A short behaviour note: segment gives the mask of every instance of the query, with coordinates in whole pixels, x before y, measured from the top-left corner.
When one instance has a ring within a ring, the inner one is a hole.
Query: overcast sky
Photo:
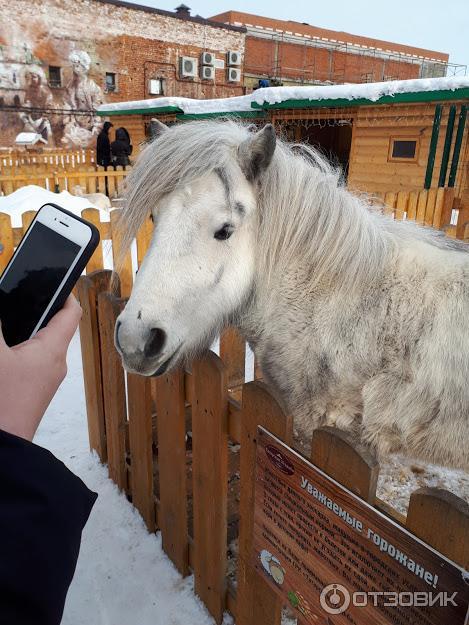
[[[469,65],[469,0],[339,0],[318,2],[314,0],[277,1],[265,0],[183,0],[192,10],[192,15],[198,14],[206,18],[231,9],[274,18],[304,22],[317,26],[424,48],[449,53],[451,63]],[[136,0],[136,3],[172,11],[182,0]]]

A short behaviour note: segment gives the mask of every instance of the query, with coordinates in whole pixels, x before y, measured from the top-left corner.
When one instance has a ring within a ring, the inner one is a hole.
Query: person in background
[[[66,356],[68,346],[77,328],[82,310],[74,298],[70,297],[63,308],[33,338],[13,347],[7,346],[0,328],[0,623],[6,625],[60,625],[67,592],[75,571],[83,529],[97,496],[87,488],[81,480],[47,450],[34,444],[32,440],[45,411],[66,374]]]
[[[109,131],[113,124],[107,120],[104,124],[102,129],[97,138],[97,164],[101,166],[108,167],[111,163],[111,146],[109,136]]]
[[[112,162],[113,166],[121,166],[125,167],[130,164],[130,157],[133,147],[130,141],[130,137],[128,131],[124,128],[118,128],[116,131],[116,138],[111,144],[111,148]]]

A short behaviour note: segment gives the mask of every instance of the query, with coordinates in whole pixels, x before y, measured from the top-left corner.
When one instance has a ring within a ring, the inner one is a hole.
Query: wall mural
[[[46,75],[47,62],[36,57],[28,43],[17,46],[0,45],[0,146],[14,146],[16,136],[21,132],[32,132],[40,134],[49,147],[82,148],[94,146],[103,122],[96,114],[96,110],[104,101],[103,89],[89,76],[92,61],[88,52],[78,49],[69,52],[65,67],[59,67],[64,76],[63,84],[53,87],[51,78]]]

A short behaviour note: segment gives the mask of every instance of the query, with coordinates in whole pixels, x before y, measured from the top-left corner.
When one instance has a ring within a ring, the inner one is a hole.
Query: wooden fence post
[[[114,332],[115,322],[124,305],[124,301],[109,293],[104,292],[98,295],[98,316],[100,337],[104,406],[107,443],[107,452],[109,475],[120,489],[127,489],[125,432],[126,424],[126,406],[125,379],[120,357],[117,352],[114,345]]]
[[[323,427],[315,430],[312,439],[311,461],[316,466],[361,498],[371,504],[375,503],[376,490],[379,473],[379,464],[370,451],[363,446],[354,442],[348,433],[333,427]]]
[[[88,428],[90,448],[96,451],[102,463],[107,461],[106,433],[104,412],[101,360],[101,349],[97,311],[97,298],[100,293],[109,290],[113,275],[111,271],[99,271],[82,277],[78,280],[77,287],[78,296],[83,313],[80,323],[80,335],[83,369],[84,384],[87,412]],[[115,284],[118,289],[118,279],[115,275],[116,280]]]
[[[245,380],[245,369],[246,347],[246,342],[235,328],[230,327],[225,329],[220,338],[220,357],[224,364],[227,377],[228,388],[232,388],[244,384]]]
[[[5,269],[14,251],[14,235],[10,216],[0,212],[0,273]]]
[[[153,382],[155,389],[158,441],[159,505],[158,523],[162,536],[163,549],[183,576],[188,574],[189,547],[188,542],[187,483],[185,402],[184,370],[178,370],[172,373],[155,378]],[[205,453],[200,449],[198,453]]]
[[[155,511],[153,470],[152,429],[152,413],[151,380],[146,377],[134,374],[127,374],[129,437],[130,456],[131,460],[130,469],[130,487],[133,505],[139,510],[150,532],[155,531]]]
[[[122,211],[119,208],[118,210],[114,210],[110,213],[111,231],[113,258],[114,266],[119,272],[121,283],[121,293],[123,297],[129,297],[133,286],[133,280],[132,263],[130,250],[126,253],[124,258],[121,257],[121,245],[122,235],[119,226],[119,219]]]
[[[228,400],[226,378],[223,364],[217,356],[210,351],[207,357],[194,363],[193,368],[192,434],[193,438],[193,519],[194,551],[193,564],[195,579],[195,590],[217,623],[221,625],[225,606],[227,554],[227,512],[228,478]]]
[[[103,254],[102,241],[100,241],[95,251],[89,261],[86,268],[87,272],[91,272],[103,269],[104,266],[103,261]],[[81,216],[86,220],[94,224],[99,231],[101,224],[99,212],[97,209],[89,208],[91,209],[86,209],[81,212]]]
[[[464,568],[469,570],[469,504],[455,495],[445,490],[434,488],[423,488],[412,493],[409,505],[406,524],[407,529],[419,538]]]
[[[440,225],[439,227],[442,228],[445,226],[450,224],[452,213],[454,199],[455,195],[454,188],[445,188],[444,201],[441,218]]]
[[[257,573],[251,563],[253,546],[254,504],[257,429],[259,424],[289,445],[292,437],[292,419],[286,416],[278,403],[270,393],[265,384],[258,380],[245,385],[243,391],[240,463],[241,488],[240,495],[240,521],[236,605],[236,625],[280,625],[281,619],[282,602]]]

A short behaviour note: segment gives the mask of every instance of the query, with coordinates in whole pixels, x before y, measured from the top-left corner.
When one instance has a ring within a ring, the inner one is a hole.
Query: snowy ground
[[[73,340],[68,357],[69,371],[67,377],[46,414],[35,439],[36,443],[49,449],[86,483],[89,488],[97,492],[99,496],[84,531],[80,555],[75,576],[68,594],[62,625],[206,625],[213,625],[213,621],[193,593],[193,578],[182,579],[162,551],[160,536],[148,533],[141,518],[108,478],[106,470],[99,462],[96,455],[89,453],[79,339],[78,334]]]
[[[193,578],[182,579],[162,551],[160,536],[148,533],[140,516],[108,478],[106,468],[100,465],[96,455],[89,453],[79,338],[77,334],[73,339],[68,357],[69,373],[48,410],[34,441],[49,449],[59,458],[93,490],[100,494],[83,534],[82,546],[75,576],[67,598],[62,625],[213,625],[213,621],[193,593]],[[381,468],[377,494],[401,512],[405,513],[411,491],[424,486],[436,486],[450,490],[469,502],[469,475],[461,471],[450,470],[395,456]],[[284,625],[293,625],[294,621],[284,619]],[[233,622],[226,616],[225,625]]]

